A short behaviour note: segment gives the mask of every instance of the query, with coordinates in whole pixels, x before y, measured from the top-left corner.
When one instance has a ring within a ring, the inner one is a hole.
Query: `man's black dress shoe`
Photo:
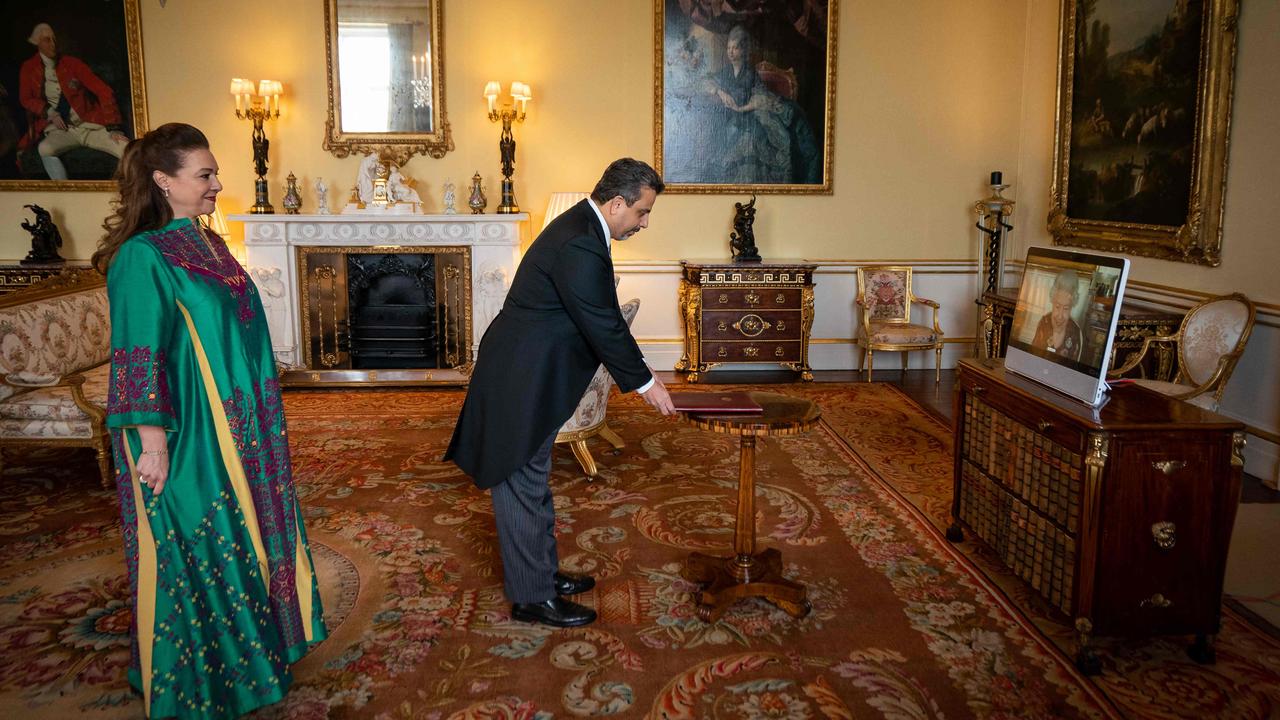
[[[558,596],[562,596],[577,595],[588,591],[595,586],[595,582],[593,578],[589,576],[572,574],[557,571],[554,575],[555,590]]]
[[[512,604],[512,619],[527,622],[534,622],[556,627],[572,627],[590,624],[596,620],[597,614],[594,610],[574,602],[558,597],[540,603]]]

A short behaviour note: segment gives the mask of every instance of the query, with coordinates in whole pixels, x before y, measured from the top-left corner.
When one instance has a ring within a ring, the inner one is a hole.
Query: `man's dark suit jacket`
[[[601,362],[624,393],[642,387],[652,376],[621,313],[615,289],[613,267],[601,224],[586,199],[555,219],[530,246],[520,264],[503,307],[483,336],[464,404],[444,459],[453,461],[483,489],[500,484],[532,458],[542,443],[571,416]]]

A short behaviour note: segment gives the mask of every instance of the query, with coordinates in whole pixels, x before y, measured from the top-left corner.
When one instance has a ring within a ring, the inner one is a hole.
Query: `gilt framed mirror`
[[[326,54],[328,77],[328,105],[323,147],[337,156],[375,154],[403,164],[416,153],[438,158],[455,148],[445,108],[442,0],[325,0]]]

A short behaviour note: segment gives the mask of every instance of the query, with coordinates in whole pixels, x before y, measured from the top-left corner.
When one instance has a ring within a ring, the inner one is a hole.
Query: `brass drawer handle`
[[[1160,593],[1156,593],[1150,597],[1141,601],[1138,606],[1142,608],[1152,607],[1156,608],[1167,608],[1172,605],[1172,601],[1165,597]]]
[[[1186,467],[1186,462],[1179,460],[1165,460],[1161,461],[1152,461],[1152,467],[1167,476],[1169,476]]]
[[[717,352],[717,356],[722,358],[728,355],[726,348],[722,345]]]
[[[777,331],[784,331],[786,328],[784,320],[778,320],[776,325]]]
[[[759,335],[763,332],[770,329],[771,326],[769,322],[764,320],[757,315],[753,314],[748,314],[733,323],[732,327],[746,337],[754,337]]]
[[[1176,527],[1174,523],[1166,521],[1163,521],[1152,524],[1151,530],[1155,544],[1161,550],[1170,550],[1175,546],[1176,540]]]
[[[786,298],[783,293],[778,293],[775,298],[775,303],[780,305],[785,304]]]
[[[776,346],[774,354],[777,357],[781,357],[785,356],[785,349],[781,346]]]
[[[720,331],[726,331],[727,329],[727,325],[725,321],[720,321],[718,324],[717,329]]]
[[[1038,430],[1043,433],[1053,428],[1053,423],[1049,421],[1045,420],[1040,420],[1037,425]]]
[[[721,304],[727,304],[729,299],[727,294],[721,293],[718,297],[718,302]]]

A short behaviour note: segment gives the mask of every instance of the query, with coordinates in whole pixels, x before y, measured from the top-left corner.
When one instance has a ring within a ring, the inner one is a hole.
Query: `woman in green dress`
[[[120,195],[93,263],[106,274],[111,315],[112,359],[107,422],[113,437],[126,557],[135,605],[134,647],[129,682],[142,693],[147,717],[231,718],[283,699],[291,680],[289,666],[325,637],[321,604],[291,472],[283,409],[265,316],[255,286],[218,236],[197,223],[196,217],[212,212],[221,186],[206,137],[192,126],[171,122],[128,144],[118,170]]]

